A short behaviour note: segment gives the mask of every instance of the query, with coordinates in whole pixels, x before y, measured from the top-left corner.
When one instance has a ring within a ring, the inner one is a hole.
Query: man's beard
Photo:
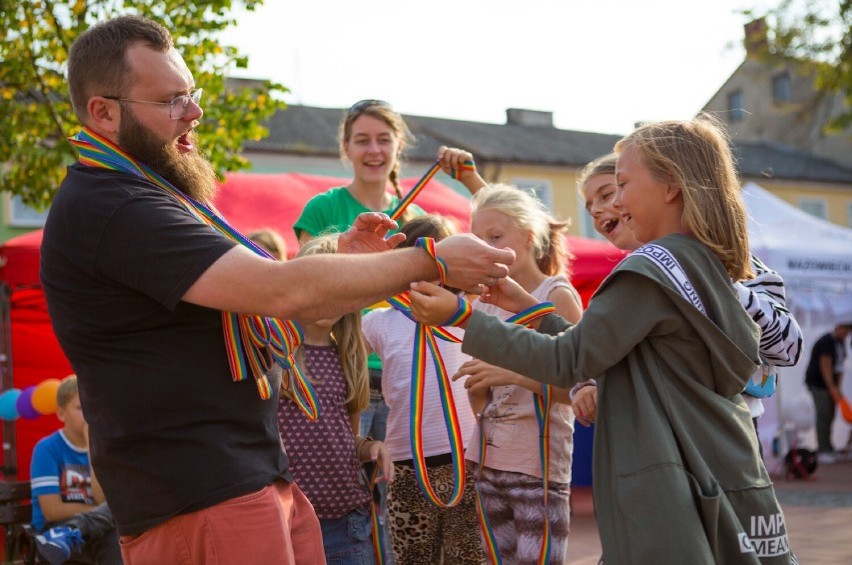
[[[124,110],[118,135],[118,145],[137,160],[143,162],[179,190],[196,200],[206,204],[211,203],[217,191],[217,179],[211,164],[195,150],[188,153],[181,153],[171,140],[165,142],[139,122],[128,108]],[[188,132],[186,136],[194,142],[194,132]]]

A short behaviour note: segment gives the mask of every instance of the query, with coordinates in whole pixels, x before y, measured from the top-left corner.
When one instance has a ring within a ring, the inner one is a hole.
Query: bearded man
[[[217,183],[212,169],[196,148],[194,130],[202,116],[201,93],[165,27],[140,17],[126,16],[97,24],[78,37],[69,52],[68,77],[72,103],[84,129],[70,140],[79,153],[79,162],[71,165],[53,203],[44,232],[41,273],[49,310],[60,343],[78,375],[80,398],[90,429],[90,457],[122,536],[122,554],[126,563],[323,563],[319,523],[310,505],[292,481],[277,429],[278,372],[269,370],[273,360],[286,366],[300,337],[295,325],[277,320],[309,322],[354,311],[407,289],[412,282],[439,277],[438,258],[446,264],[448,285],[478,291],[505,275],[513,253],[492,248],[472,236],[457,236],[428,247],[389,251],[405,236],[384,237],[397,224],[381,213],[364,214],[338,241],[342,254],[312,256],[282,263],[256,254],[239,234],[233,234],[210,207]]]

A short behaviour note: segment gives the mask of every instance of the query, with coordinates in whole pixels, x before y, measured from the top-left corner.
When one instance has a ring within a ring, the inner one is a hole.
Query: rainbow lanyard
[[[371,523],[371,537],[373,541],[373,547],[376,565],[384,565],[384,556],[387,550],[384,537],[380,532],[379,515],[381,511],[380,503],[371,496],[371,505],[370,509]],[[369,482],[369,488],[371,493],[375,492],[379,468],[378,462],[375,462],[373,470]]]
[[[540,460],[544,493],[544,531],[541,543],[538,565],[545,565],[549,563],[552,540],[551,531],[547,514],[550,448],[549,444],[550,430],[550,420],[549,416],[552,404],[552,385],[544,384],[542,394],[534,394],[534,407],[539,428]],[[492,564],[502,564],[502,558],[489,520],[483,503],[479,480],[476,485],[478,519],[485,542],[485,551]],[[548,301],[532,307],[507,319],[506,322],[524,325],[528,325],[536,319],[555,311],[554,305]],[[487,444],[484,423],[486,411],[492,399],[490,395],[478,418],[479,430],[480,459],[477,473],[480,478],[484,464]]]
[[[250,374],[254,376],[261,398],[265,400],[272,397],[266,374],[275,362],[289,372],[290,386],[298,405],[312,422],[319,418],[319,403],[315,392],[294,360],[293,353],[303,339],[302,329],[293,321],[227,312],[222,311],[222,316],[225,341],[230,370],[235,381],[246,380]],[[79,162],[86,166],[121,171],[147,180],[158,186],[174,197],[195,217],[231,239],[247,247],[259,255],[271,257],[209,208],[180,191],[147,166],[136,160],[106,138],[85,127],[76,136],[69,138],[69,142],[77,149]]]
[[[441,508],[448,508],[457,505],[463,496],[466,472],[463,455],[463,441],[449,377],[435,337],[451,342],[462,343],[460,339],[442,327],[425,326],[416,322],[412,363],[412,377],[410,399],[410,424],[409,431],[415,474],[421,491],[426,499],[434,505]],[[423,413],[425,400],[426,358],[427,347],[432,356],[438,380],[438,387],[445,424],[449,439],[454,481],[453,489],[446,504],[439,498],[433,488],[428,476],[423,443]],[[410,296],[408,291],[387,300],[391,305],[413,321],[410,304]]]
[[[427,171],[424,175],[400,201],[397,206],[390,215],[391,219],[397,220],[401,217],[405,210],[414,200],[420,193],[426,185],[435,175],[441,167],[440,161],[436,161]],[[465,160],[461,166],[461,170],[476,170],[474,162],[470,160]],[[453,168],[451,177],[457,180],[460,179],[461,171]]]

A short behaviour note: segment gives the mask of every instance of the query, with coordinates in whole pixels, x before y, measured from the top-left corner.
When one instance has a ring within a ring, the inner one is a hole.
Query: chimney
[[[753,57],[765,54],[768,44],[767,27],[765,18],[759,18],[744,25],[745,35],[744,42],[745,44],[747,57]]]
[[[516,125],[530,127],[554,128],[553,117],[553,112],[514,108],[510,108],[506,110],[508,125]]]

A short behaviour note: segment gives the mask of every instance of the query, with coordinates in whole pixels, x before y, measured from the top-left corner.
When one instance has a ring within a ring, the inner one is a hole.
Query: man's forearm
[[[421,249],[409,248],[388,253],[325,256],[317,255],[303,258],[316,260],[305,262],[296,273],[291,273],[286,277],[288,290],[281,304],[282,311],[269,313],[284,318],[294,318],[304,322],[334,317],[363,308],[407,290],[411,282],[419,280],[436,280],[439,275],[434,259]],[[290,266],[296,266],[294,261]]]

